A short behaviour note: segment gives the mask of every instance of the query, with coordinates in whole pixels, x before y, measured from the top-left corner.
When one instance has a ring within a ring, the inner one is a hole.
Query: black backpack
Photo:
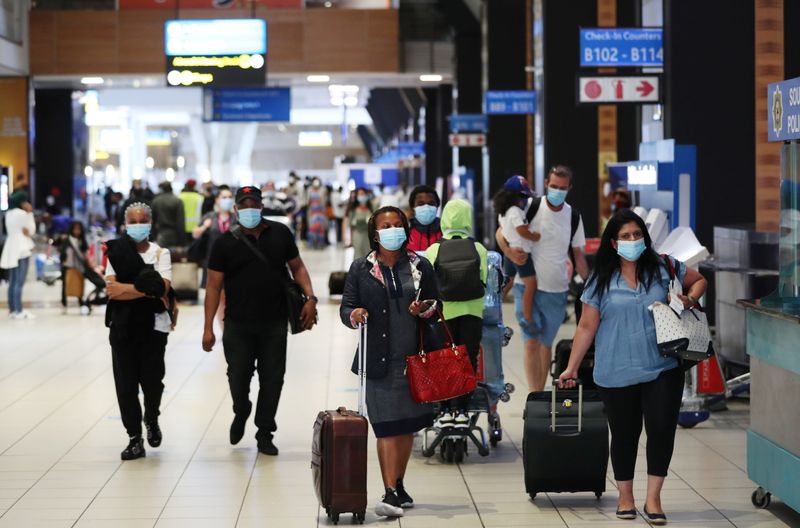
[[[485,287],[481,280],[481,260],[473,239],[465,238],[463,239],[444,239],[438,242],[440,247],[434,267],[437,275],[441,298],[446,302],[460,302],[483,298],[485,294]]]

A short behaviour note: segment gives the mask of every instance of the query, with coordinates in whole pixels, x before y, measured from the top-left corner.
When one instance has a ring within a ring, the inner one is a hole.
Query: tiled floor
[[[276,440],[282,454],[275,459],[256,454],[252,423],[242,444],[233,448],[227,441],[231,413],[221,349],[206,355],[199,346],[203,320],[199,306],[183,307],[178,330],[169,339],[162,422],[165,438],[160,449],[149,449],[146,459],[121,464],[118,456],[126,441],[115,400],[109,348],[101,313],[81,318],[74,309],[65,316],[57,305],[58,288],[30,283],[25,292],[39,318],[34,321],[11,321],[0,317],[0,527],[162,527],[311,527],[329,524],[323,512],[321,516],[312,488],[309,463],[312,424],[319,409],[356,404],[356,378],[348,372],[357,334],[339,324],[336,303],[322,302],[318,329],[290,340],[288,375],[278,419],[280,427]],[[415,450],[406,483],[419,504],[399,521],[380,521],[369,511],[367,523],[415,528],[452,526],[457,528],[531,526],[544,528],[598,525],[610,528],[647,524],[642,518],[624,523],[613,518],[616,497],[611,479],[608,492],[599,502],[590,494],[542,495],[532,503],[524,492],[520,451],[524,399],[519,339],[505,349],[506,378],[522,389],[500,408],[506,437],[488,457],[471,456],[460,466],[442,464],[437,458],[425,459]],[[745,431],[748,421],[748,406],[740,404],[691,430],[680,430],[671,474],[666,483],[663,503],[672,523],[684,527],[800,527],[800,516],[774,498],[770,510],[756,510],[749,501],[754,485],[746,476]],[[318,292],[325,292],[328,272],[340,261],[340,253],[305,253]],[[369,503],[377,501],[382,491],[373,442],[370,442]],[[645,473],[637,473],[637,494],[643,500]],[[0,299],[5,299],[5,288],[0,286]]]

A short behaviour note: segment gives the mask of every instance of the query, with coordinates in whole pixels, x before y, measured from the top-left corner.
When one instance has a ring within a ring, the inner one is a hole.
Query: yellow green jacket
[[[472,216],[472,206],[464,200],[451,200],[445,205],[441,219],[441,226],[444,239],[463,238],[469,238],[473,233]],[[470,315],[482,318],[485,298],[481,297],[473,300],[458,302],[443,302],[443,313],[446,320],[466,315]],[[475,246],[480,258],[480,281],[486,284],[488,275],[487,250],[481,243],[475,241]],[[426,254],[427,258],[435,266],[440,246],[437,242],[428,248]]]

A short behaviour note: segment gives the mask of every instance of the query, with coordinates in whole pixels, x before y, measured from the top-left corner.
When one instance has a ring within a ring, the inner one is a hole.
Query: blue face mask
[[[434,206],[428,205],[422,205],[414,208],[415,218],[423,225],[429,225],[433,222],[437,215],[438,208]]]
[[[641,239],[633,241],[617,241],[617,253],[622,257],[629,261],[634,262],[638,261],[638,260],[646,249],[646,245],[644,239]]]
[[[261,213],[262,213],[261,209],[255,208],[249,208],[247,209],[239,209],[238,212],[239,222],[244,228],[251,229],[256,227],[261,222],[262,218]]]
[[[555,207],[558,207],[565,203],[568,191],[556,189],[548,187],[547,192],[547,199],[549,203]]]
[[[404,228],[400,227],[395,227],[391,228],[386,228],[378,231],[380,245],[387,250],[391,251],[395,251],[400,249],[406,240],[406,234]]]
[[[227,212],[232,210],[234,203],[234,202],[233,198],[221,198],[219,203],[221,211],[225,211]]]
[[[367,195],[358,195],[357,198],[358,203],[363,204],[365,204],[369,202],[369,196]]]
[[[141,242],[145,240],[149,237],[151,230],[151,224],[126,224],[126,232],[133,240],[137,242]]]

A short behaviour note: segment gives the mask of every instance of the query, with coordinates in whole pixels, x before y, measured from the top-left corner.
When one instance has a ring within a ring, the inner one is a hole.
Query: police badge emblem
[[[776,135],[780,135],[782,128],[783,113],[782,94],[780,86],[777,86],[772,99],[772,111],[773,129]]]

